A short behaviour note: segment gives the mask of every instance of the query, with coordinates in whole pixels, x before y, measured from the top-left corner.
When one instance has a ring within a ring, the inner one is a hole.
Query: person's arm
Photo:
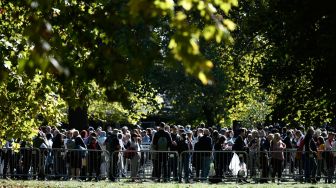
[[[168,148],[172,148],[171,147],[173,143],[171,135],[168,133],[166,135],[168,143]]]

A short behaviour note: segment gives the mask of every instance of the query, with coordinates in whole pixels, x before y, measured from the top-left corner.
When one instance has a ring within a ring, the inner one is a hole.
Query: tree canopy
[[[245,126],[252,126],[262,122],[272,123],[281,121],[287,124],[319,125],[333,122],[335,117],[336,86],[335,66],[335,36],[334,28],[336,16],[329,3],[318,3],[312,0],[264,0],[260,1],[252,0],[239,2],[239,7],[237,0],[156,0],[152,1],[140,0],[88,0],[49,1],[37,0],[13,1],[5,0],[0,2],[0,99],[2,103],[0,107],[0,137],[25,135],[24,139],[30,138],[40,125],[52,125],[68,121],[70,126],[80,128],[88,123],[87,118],[118,121],[133,124],[149,115],[168,116],[172,123],[189,123],[196,124],[203,121],[210,125],[231,125],[234,120],[242,121]]]

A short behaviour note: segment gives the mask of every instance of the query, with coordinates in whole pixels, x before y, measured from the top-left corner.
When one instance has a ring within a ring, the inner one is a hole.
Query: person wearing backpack
[[[108,132],[108,135],[106,140],[105,141],[106,148],[109,153],[110,157],[110,164],[109,177],[110,181],[115,182],[119,172],[118,169],[118,164],[121,147],[121,145],[118,138],[118,130],[113,130],[113,132]]]
[[[155,134],[153,138],[152,147],[153,150],[157,151],[156,160],[153,160],[154,164],[154,169],[152,170],[156,172],[153,175],[154,178],[157,178],[158,181],[160,181],[161,175],[161,170],[163,170],[163,179],[166,183],[168,180],[168,162],[167,164],[168,158],[168,153],[165,151],[169,151],[171,147],[172,143],[171,135],[163,129],[165,128],[165,122],[160,122],[159,129]]]

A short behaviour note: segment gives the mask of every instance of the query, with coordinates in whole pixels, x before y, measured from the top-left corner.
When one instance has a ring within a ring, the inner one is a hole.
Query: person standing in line
[[[139,177],[138,175],[140,160],[140,151],[139,140],[140,138],[138,134],[134,133],[132,134],[131,135],[131,141],[127,144],[129,144],[127,148],[131,148],[132,152],[133,152],[130,159],[131,163],[131,177],[132,181],[136,181]]]
[[[335,163],[333,151],[332,152],[334,144],[335,145],[334,139],[335,135],[336,134],[330,131],[328,134],[328,137],[325,143],[325,156],[327,168],[327,178],[326,183],[333,183],[334,167]]]
[[[317,154],[317,147],[315,142],[313,138],[314,132],[314,130],[311,126],[308,130],[306,135],[304,139],[304,163],[305,181],[308,183],[317,183],[316,178],[316,174],[317,164],[316,160]]]
[[[153,168],[156,168],[152,170],[155,172],[154,177],[157,178],[157,181],[160,182],[161,174],[161,170],[163,170],[163,181],[166,182],[168,181],[168,163],[167,165],[168,158],[168,154],[165,152],[170,150],[172,144],[172,140],[170,134],[164,130],[166,126],[164,122],[161,122],[159,126],[159,130],[154,134],[152,145],[152,149],[158,152],[155,156],[156,160],[153,160],[154,164]]]
[[[286,145],[281,141],[281,137],[279,133],[275,133],[274,136],[274,138],[271,143],[271,153],[272,157],[271,162],[273,171],[272,172],[272,182],[275,182],[275,176],[277,173],[278,177],[278,182],[280,182],[280,179],[282,175],[283,168],[284,154],[284,150],[286,147]]]

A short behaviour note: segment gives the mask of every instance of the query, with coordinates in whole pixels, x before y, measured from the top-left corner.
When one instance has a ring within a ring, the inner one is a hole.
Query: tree
[[[238,16],[244,19],[240,22],[236,22],[239,26],[238,31],[251,43],[246,43],[250,51],[256,51],[265,54],[259,61],[262,66],[258,71],[261,75],[261,87],[270,94],[275,96],[275,102],[272,108],[272,121],[284,121],[287,123],[298,123],[316,126],[326,122],[330,122],[335,116],[335,85],[333,84],[336,78],[332,71],[335,66],[333,62],[335,49],[334,47],[335,37],[333,33],[333,29],[335,22],[335,14],[331,9],[330,3],[317,3],[311,0],[305,1],[297,0],[297,1],[275,0],[277,1],[247,1],[240,4],[240,10]],[[256,42],[260,45],[255,46]]]
[[[30,140],[36,134],[38,130],[37,128],[42,125],[56,125],[66,120],[66,103],[60,96],[54,92],[59,85],[52,77],[50,74],[43,75],[41,72],[37,72],[33,78],[29,79],[27,75],[22,74],[18,74],[16,68],[11,66],[11,64],[7,62],[6,67],[7,65],[8,78],[4,80],[0,84],[0,139],[13,138],[20,138],[24,140]]]
[[[27,76],[27,80],[32,79],[38,74],[49,75],[61,84],[54,92],[61,95],[67,102],[71,109],[83,109],[84,113],[88,107],[86,103],[89,85],[93,80],[105,91],[106,99],[113,102],[121,102],[125,107],[133,95],[123,85],[126,78],[137,84],[141,79],[149,65],[164,59],[167,64],[181,62],[188,73],[196,76],[206,85],[210,80],[209,74],[213,64],[203,56],[198,44],[200,40],[214,40],[220,42],[223,38],[227,41],[231,40],[229,31],[234,29],[234,24],[224,17],[232,6],[237,6],[237,0],[214,0],[208,1],[198,0],[194,1],[182,0],[176,2],[169,0],[146,1],[142,0],[116,1],[81,1],[77,0],[65,1],[45,1],[41,0],[15,1],[0,1],[0,17],[2,21],[0,27],[1,39],[0,70],[2,82],[12,76],[6,69],[4,61],[9,61],[13,67],[17,68],[18,74]],[[199,19],[201,24],[194,24],[191,19]]]

